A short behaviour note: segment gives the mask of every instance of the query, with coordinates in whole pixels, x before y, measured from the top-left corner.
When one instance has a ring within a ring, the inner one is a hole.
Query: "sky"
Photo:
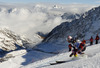
[[[13,3],[54,3],[67,4],[100,4],[100,0],[0,0],[0,2]]]

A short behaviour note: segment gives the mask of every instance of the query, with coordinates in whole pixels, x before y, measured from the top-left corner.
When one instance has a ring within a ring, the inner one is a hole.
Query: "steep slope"
[[[88,46],[86,52],[85,50],[85,54],[88,56],[80,57],[76,60],[71,60],[74,58],[72,57],[73,58],[69,57],[70,52],[68,52],[57,55],[44,59],[30,64],[26,66],[22,66],[21,68],[34,68],[32,67],[37,68],[67,68],[65,67],[72,68],[99,68],[100,66],[100,60],[99,62],[100,56],[100,44],[96,44],[98,45]],[[56,65],[50,65],[50,63],[55,63],[57,61],[61,61],[64,60],[68,61],[68,62]]]
[[[97,8],[94,8],[89,11],[85,13],[78,19],[76,19],[71,22],[65,22],[58,26],[53,29],[44,40],[43,42],[48,42],[56,40],[55,42],[58,41],[62,41],[60,40],[66,41],[65,38],[69,35],[73,36],[77,35],[79,38],[83,38],[88,39],[92,36],[94,37],[98,32],[99,35],[100,31],[100,23],[99,25],[100,21],[100,7],[95,7]]]
[[[69,22],[73,21],[71,20],[79,19],[82,14],[75,14],[69,13],[65,13],[61,16],[63,20],[64,19],[65,19]]]

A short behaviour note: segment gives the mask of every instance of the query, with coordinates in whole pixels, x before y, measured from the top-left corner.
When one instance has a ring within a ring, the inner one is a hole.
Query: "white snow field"
[[[46,59],[32,63],[26,66],[22,66],[21,68],[100,68],[100,59],[99,61],[100,57],[100,44],[98,44],[96,45],[88,46],[85,52],[86,56],[82,57],[80,56],[78,59],[78,60],[68,62],[56,65],[50,65],[50,63],[52,63],[58,60],[71,60],[73,59],[69,57],[69,54],[71,53],[68,52],[56,55],[52,57],[50,57]]]
[[[79,56],[76,60],[72,60],[73,58],[74,57],[69,57],[69,56],[71,52],[67,52],[59,54],[53,55],[54,54],[50,54],[34,51],[26,52],[26,50],[14,51],[15,52],[9,54],[13,54],[11,55],[16,56],[7,60],[9,61],[7,61],[0,63],[0,68],[68,68],[66,67],[71,68],[100,68],[100,59],[99,61],[100,57],[100,44],[98,44],[96,45],[88,46],[85,52],[84,51],[85,55],[85,56],[82,57],[80,54]],[[58,61],[61,60],[66,60],[70,62],[68,62],[64,63],[55,65],[50,65],[50,63],[55,63],[53,62]],[[70,59],[71,61],[69,61]]]

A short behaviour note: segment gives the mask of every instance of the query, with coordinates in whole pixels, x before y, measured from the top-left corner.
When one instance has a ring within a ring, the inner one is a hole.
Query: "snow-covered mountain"
[[[81,14],[86,11],[95,6],[91,5],[93,6],[89,5],[88,4],[86,8],[86,5],[83,5],[83,8],[79,7],[79,5],[75,4],[69,5],[65,5],[57,4],[59,5],[53,4],[32,4],[28,5],[24,4],[26,5],[16,4],[9,4],[3,5],[5,4],[0,4],[0,27],[1,27],[0,31],[2,32],[0,32],[1,42],[0,40],[1,45],[0,49],[8,51],[13,50],[14,50],[18,47],[15,46],[15,42],[18,45],[22,46],[23,45],[28,48],[33,48],[37,43],[38,45],[50,31],[56,26],[60,24],[64,21],[71,21],[80,17],[80,13]],[[30,39],[26,39],[25,37],[29,38]],[[77,10],[78,11],[73,11],[73,10]],[[24,39],[22,36],[25,36]],[[28,40],[31,39],[32,41]],[[2,29],[5,28],[7,29]],[[15,35],[18,34],[20,35]],[[68,9],[70,10],[67,10]],[[83,10],[85,11],[82,11]],[[15,32],[12,32],[13,31]],[[30,43],[31,42],[33,43]]]
[[[45,34],[49,33],[52,29],[63,22],[67,20],[68,21],[69,21],[73,20],[72,17],[73,19],[75,14],[75,20],[77,17],[76,13],[77,14],[81,14],[85,12],[86,11],[87,11],[93,7],[95,6],[93,5],[88,5],[72,4],[68,5],[58,4],[42,4],[38,3],[40,4],[29,4],[31,5],[27,4],[22,5],[20,4],[0,4],[0,25],[1,23],[0,27],[6,28],[13,31],[18,34],[23,35],[30,39],[34,42],[38,44],[39,43],[40,43],[42,39],[39,37],[38,37],[37,33],[40,32],[44,34]],[[69,14],[68,16],[68,20],[67,18],[64,18],[66,13]],[[70,20],[69,19],[70,17]]]
[[[31,43],[31,40],[29,40],[26,38],[22,37],[19,35],[7,29],[4,29],[0,28],[0,50],[3,51],[1,50],[6,51],[13,51],[13,50],[26,48],[26,45]]]
[[[99,26],[100,20],[100,7],[95,7],[97,8],[94,8],[85,13],[78,19],[73,20],[72,22],[64,22],[58,26],[53,29],[48,35],[45,39],[44,42],[48,42],[53,41],[53,44],[55,40],[55,42],[62,41],[62,42],[66,41],[66,37],[70,35],[74,37],[75,36],[77,35],[79,38],[89,39],[92,35],[94,38],[97,33],[99,34],[100,32],[100,24]]]
[[[4,68],[8,67],[9,68],[41,68],[41,65],[43,68],[43,64],[45,67],[45,63],[49,62],[52,59],[52,60],[56,58],[59,59],[63,57],[59,56],[61,52],[67,52],[62,55],[66,56],[67,54],[67,59],[69,58],[68,55],[69,55],[66,44],[66,39],[65,39],[69,34],[73,36],[77,34],[78,33],[81,39],[82,37],[88,33],[84,33],[81,32],[84,28],[86,32],[89,32],[87,31],[88,27],[87,25],[87,29],[81,25],[82,23],[85,27],[87,24],[83,23],[82,22],[87,22],[90,23],[89,20],[92,16],[91,13],[89,16],[88,13],[89,13],[96,10],[91,10],[80,17],[80,13],[81,14],[93,7],[95,6],[82,5],[82,7],[79,5],[61,5],[49,4],[43,5],[45,4],[25,5],[21,5],[15,6],[17,5],[12,5],[6,4],[8,5],[1,5],[0,8],[0,27],[7,28],[9,28],[8,29],[1,29],[0,32],[0,43],[2,44],[0,47],[3,50],[10,51],[12,51],[8,53],[2,58],[0,58],[0,62],[1,62],[0,67]],[[32,48],[34,49],[30,51],[24,50],[26,49],[16,50],[18,47],[17,45],[24,47],[28,48]],[[34,65],[25,66],[31,63]],[[26,36],[25,37],[21,36],[17,35],[18,34],[22,35]],[[99,52],[99,50],[98,50],[92,54],[94,55],[94,53]],[[71,12],[72,13],[68,15],[67,13]],[[39,43],[43,40],[44,38],[43,43]],[[79,30],[80,34],[76,31],[78,31],[78,28]],[[45,61],[47,57],[47,61],[45,62]],[[25,38],[26,37],[28,37],[29,39]],[[72,21],[69,23],[68,21]],[[79,28],[81,28],[82,26],[82,29],[79,29]],[[34,46],[35,44],[35,48],[33,48]],[[43,63],[41,63],[42,61],[43,59]],[[5,61],[6,62],[3,62],[1,61]],[[71,20],[68,20],[69,18]],[[55,29],[53,29],[54,27],[55,27]],[[89,19],[88,18],[86,17],[89,17]],[[66,21],[68,22],[66,22],[63,21]],[[47,33],[50,32],[49,34]],[[44,37],[47,36],[46,38]],[[52,41],[53,43],[50,42]],[[61,45],[64,44],[66,45]],[[100,48],[99,46],[98,49]],[[53,57],[53,59],[51,58],[52,57]],[[37,62],[35,63],[32,62]],[[87,21],[85,21],[86,19]],[[57,26],[58,24],[59,26]],[[75,28],[75,32],[74,30]],[[59,25],[60,24],[62,25]],[[73,26],[75,27],[72,27]],[[13,31],[15,32],[12,32]],[[30,43],[31,42],[33,43]]]
[[[69,13],[65,13],[61,16],[63,20],[64,19],[65,19],[69,22],[73,21],[71,20],[79,19],[81,15],[82,14],[73,14]]]

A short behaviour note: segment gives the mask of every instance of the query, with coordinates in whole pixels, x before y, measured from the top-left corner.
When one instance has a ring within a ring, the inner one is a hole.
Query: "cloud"
[[[1,7],[0,8],[0,27],[1,27],[5,28],[4,27],[8,28],[13,31],[17,33],[17,34],[24,35],[29,38],[35,41],[36,41],[36,33],[39,32],[47,33],[51,31],[53,28],[62,23],[63,19],[62,21],[61,14],[62,16],[65,12],[78,13],[82,13],[86,11],[87,10],[88,10],[94,6],[88,5],[84,5],[80,6],[80,4],[63,5],[57,5],[55,9],[54,5],[42,5],[38,4],[38,6],[33,6],[35,5],[29,6],[21,6],[23,7],[15,6],[6,6],[5,8],[5,5]]]

